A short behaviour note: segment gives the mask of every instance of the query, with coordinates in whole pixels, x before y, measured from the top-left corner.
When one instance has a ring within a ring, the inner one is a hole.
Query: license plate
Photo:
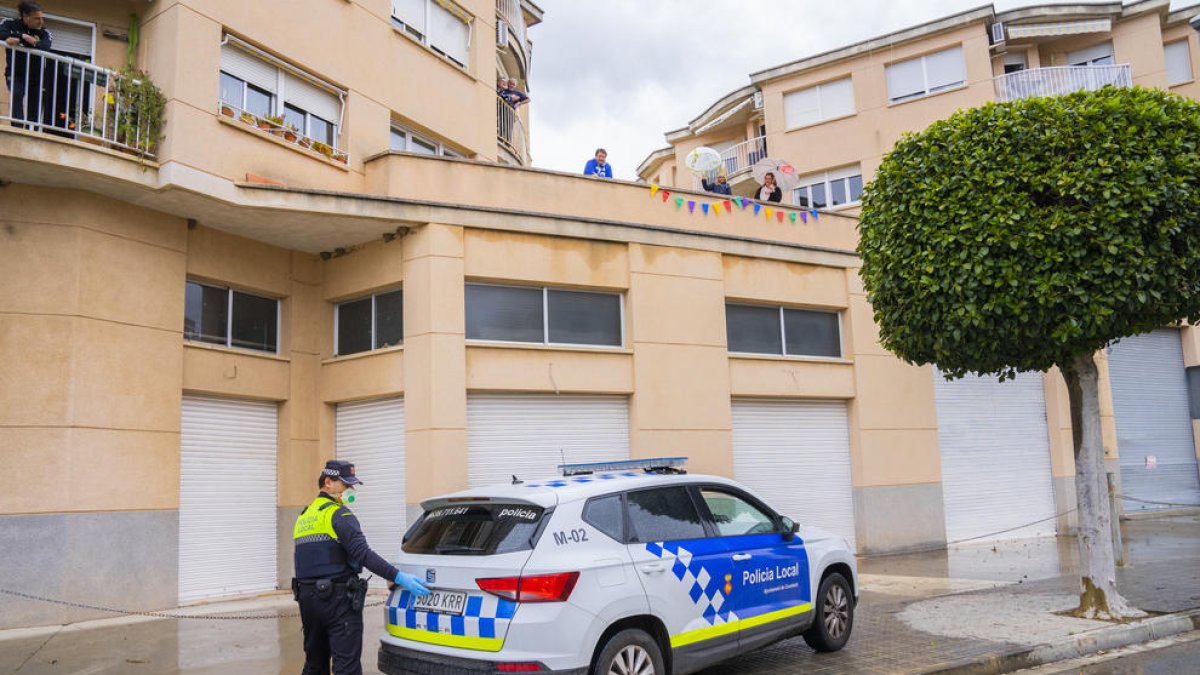
[[[461,616],[464,611],[467,599],[467,594],[463,592],[442,591],[434,590],[429,595],[413,598],[412,609],[420,611],[433,612]]]

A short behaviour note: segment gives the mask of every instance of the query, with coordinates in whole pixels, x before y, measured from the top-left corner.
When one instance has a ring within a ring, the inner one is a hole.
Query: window
[[[706,531],[687,487],[681,486],[637,491],[627,494],[630,520],[633,529],[631,540],[645,543],[687,539],[697,539],[706,537]]]
[[[531,549],[545,511],[540,507],[526,503],[514,504],[495,503],[486,505],[452,505],[426,512],[406,535],[402,547],[405,553],[425,555],[495,555]]]
[[[439,143],[420,136],[409,130],[399,126],[393,125],[390,131],[390,149],[394,151],[457,157],[463,156]]]
[[[319,80],[282,63],[264,58],[240,46],[241,42],[227,35],[227,42],[221,47],[220,102],[259,117],[283,116],[285,125],[295,126],[299,134],[335,147],[342,110],[341,93],[325,85],[316,84]]]
[[[472,16],[448,0],[392,0],[392,20],[395,25],[412,37],[465,68],[468,59]]]
[[[806,356],[840,358],[841,354],[840,316],[833,312],[728,303],[726,309],[728,351],[738,353],[767,354],[791,356]]]
[[[712,517],[715,526],[720,536],[735,536],[772,533],[778,530],[772,517],[741,497],[728,492],[712,489],[703,489],[700,494]]]
[[[616,293],[573,291],[544,288],[467,284],[466,289],[466,338],[470,339],[547,344],[569,344],[618,347],[623,345],[622,296]]]
[[[793,201],[799,207],[809,209],[859,204],[863,190],[863,181],[860,168],[856,166],[800,177],[800,186],[793,190]]]
[[[1189,45],[1186,39],[1167,44],[1164,48],[1166,60],[1168,85],[1174,85],[1193,80],[1193,76]]]
[[[1114,64],[1115,60],[1112,42],[1106,42],[1098,45],[1068,53],[1067,56],[1067,61],[1069,65],[1078,66],[1087,66],[1110,65]]]
[[[603,497],[593,498],[586,503],[582,516],[583,520],[593,526],[606,535],[618,541],[624,541],[624,521],[620,495],[610,495]]]
[[[279,301],[234,290],[188,281],[186,285],[184,335],[185,339],[213,344],[278,353]]]
[[[913,59],[892,64],[886,67],[886,77],[890,103],[894,103],[924,96],[965,84],[965,66],[962,47],[957,46],[952,48]]]
[[[849,115],[855,113],[855,104],[851,78],[847,78],[788,93],[784,97],[784,104],[786,124],[789,129],[813,124],[825,120]]]
[[[394,291],[338,304],[335,308],[335,354],[339,356],[363,352],[397,345],[403,343],[403,291]]]
[[[1003,63],[1004,73],[1008,74],[1022,71],[1028,68],[1026,51],[1016,51],[1004,54]]]

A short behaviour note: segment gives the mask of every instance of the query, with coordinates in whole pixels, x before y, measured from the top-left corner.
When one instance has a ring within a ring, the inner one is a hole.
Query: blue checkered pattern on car
[[[527,483],[524,487],[531,488],[547,487],[554,488],[559,488],[577,484],[584,484],[602,481],[611,480],[622,477],[628,477],[649,476],[654,475],[643,472],[623,472],[619,473],[598,474],[589,476],[569,477],[538,483]]]
[[[690,599],[701,611],[704,618],[711,625],[735,621],[739,619],[729,606],[728,599],[723,591],[725,581],[722,574],[713,574],[696,559],[691,551],[676,542],[652,542],[645,545],[646,552],[671,563],[671,572],[686,590]]]
[[[411,609],[413,597],[410,591],[397,589],[389,599],[387,604],[388,620],[390,624],[411,629],[443,633],[459,636],[490,638],[502,637],[507,623],[514,615],[518,603],[489,595],[468,597],[462,616],[457,616]]]

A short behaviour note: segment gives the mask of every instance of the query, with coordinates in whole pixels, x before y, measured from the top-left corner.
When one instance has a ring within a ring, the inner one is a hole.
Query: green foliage
[[[114,115],[117,141],[144,153],[153,151],[161,141],[165,122],[164,114],[167,101],[165,96],[145,72],[126,67],[118,77],[113,79]]]
[[[1020,370],[1043,370],[1095,351],[1115,340],[1200,314],[1200,103],[1157,90],[1107,87],[1099,91],[994,104],[962,111],[900,141],[886,158],[864,195],[859,250],[863,262],[862,275],[885,348],[912,363],[935,363],[952,377],[971,372],[1009,376]]]

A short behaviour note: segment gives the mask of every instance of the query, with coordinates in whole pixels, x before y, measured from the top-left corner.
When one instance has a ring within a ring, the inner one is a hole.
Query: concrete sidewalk
[[[842,652],[818,655],[796,638],[705,671],[707,675],[742,673],[997,673],[1190,630],[1200,621],[1200,515],[1135,520],[1123,524],[1129,566],[1119,571],[1119,588],[1134,605],[1158,615],[1132,624],[1112,624],[1058,616],[1056,612],[1076,605],[1076,551],[1074,537],[957,547],[948,551],[865,559],[860,564],[862,592],[852,639]],[[267,619],[186,620],[125,617],[70,626],[0,632],[0,674],[131,673],[258,673],[299,672],[303,661],[298,617]],[[259,599],[187,608],[179,612],[236,616],[296,613],[290,596],[276,595]],[[367,609],[364,672],[375,673],[376,635],[382,632],[382,610]]]

